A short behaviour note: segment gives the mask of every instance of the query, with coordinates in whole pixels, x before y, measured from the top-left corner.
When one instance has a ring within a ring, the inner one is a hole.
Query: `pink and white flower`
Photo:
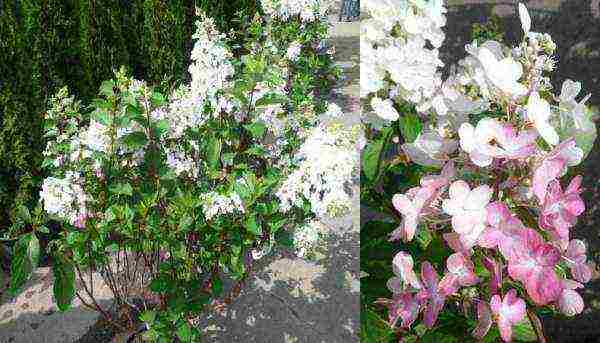
[[[492,191],[488,185],[482,185],[472,190],[465,181],[459,180],[451,184],[449,191],[450,198],[443,201],[442,206],[445,213],[452,216],[452,224],[454,231],[460,235],[461,242],[468,248],[472,247],[477,241],[485,228],[486,214],[485,208],[491,199]]]
[[[478,240],[478,245],[486,248],[493,249],[498,248],[504,257],[508,259],[511,255],[511,251],[516,245],[514,244],[520,240],[519,232],[525,228],[521,221],[511,213],[507,205],[502,202],[493,202],[486,207],[487,215],[487,222],[488,226]]]
[[[568,316],[573,316],[578,314],[582,312],[584,307],[584,303],[582,297],[573,289],[581,288],[584,286],[580,283],[566,279],[562,280],[562,291],[560,295],[557,303],[558,307],[562,313]]]
[[[563,259],[570,268],[572,277],[576,280],[583,283],[587,282],[591,279],[592,275],[592,270],[586,262],[587,258],[586,253],[586,246],[584,242],[578,239],[574,239],[569,242],[568,246],[564,255],[563,254]]]
[[[408,292],[403,292],[399,294],[395,294],[388,306],[389,312],[389,322],[390,326],[394,327],[399,319],[401,319],[401,328],[409,328],[413,322],[417,319],[421,305],[415,294]]]
[[[484,167],[488,166],[492,163],[494,158],[519,159],[528,157],[534,153],[536,149],[535,140],[537,136],[536,132],[532,130],[527,130],[518,134],[512,125],[501,123],[495,119],[489,118],[484,118],[479,121],[475,128],[469,123],[463,123],[459,129],[460,143],[461,148],[468,153],[473,163],[480,167]]]
[[[430,205],[439,195],[440,190],[449,183],[454,174],[454,166],[452,162],[448,162],[444,167],[441,174],[422,178],[420,187],[411,188],[406,194],[397,194],[393,196],[392,203],[395,209],[401,213],[403,217],[401,225],[395,231],[390,234],[390,241],[401,239],[407,242],[412,240],[416,231],[421,216],[426,214],[431,211]]]
[[[490,306],[492,314],[497,324],[503,341],[510,342],[512,338],[512,327],[525,318],[526,308],[524,300],[517,297],[517,292],[512,288],[502,299],[500,295],[493,295],[490,301]]]
[[[514,246],[508,259],[508,274],[514,279],[523,282],[528,294],[535,303],[539,305],[543,305],[556,300],[560,294],[561,288],[560,282],[554,270],[554,268],[560,259],[560,253],[557,248],[545,242],[539,233],[532,229],[527,228],[519,231],[520,240],[514,242]]]
[[[413,268],[414,265],[412,257],[408,254],[404,252],[400,252],[394,257],[392,267],[393,267],[393,271],[396,276],[391,278],[388,282],[388,287],[391,291],[395,293],[399,293],[405,289],[406,289],[406,286],[410,286],[416,289],[421,289],[421,284],[416,275]]]
[[[474,285],[478,283],[479,279],[474,272],[474,265],[472,261],[466,256],[461,253],[455,253],[447,258],[446,264],[448,272],[444,277],[444,279],[449,280],[445,282],[450,282],[456,289],[460,286],[465,287]]]
[[[582,161],[584,154],[582,149],[577,147],[574,137],[566,140],[557,146],[546,156],[544,158],[534,172],[532,182],[532,187],[534,195],[538,198],[539,202],[543,203],[545,199],[548,186],[550,182],[562,176],[566,173],[568,167],[577,165]]]
[[[549,185],[545,200],[542,205],[539,221],[540,226],[551,233],[552,238],[562,250],[566,249],[569,242],[569,229],[575,225],[578,217],[585,211],[585,205],[580,196],[581,190],[580,188],[582,180],[581,175],[573,178],[564,193],[558,180],[553,180]]]
[[[441,282],[438,283],[438,276],[436,272],[429,262],[423,262],[421,266],[421,278],[423,287],[417,295],[417,299],[425,306],[424,319],[424,325],[430,328],[434,325],[437,320],[437,318],[444,305],[446,297],[454,292],[450,286]]]

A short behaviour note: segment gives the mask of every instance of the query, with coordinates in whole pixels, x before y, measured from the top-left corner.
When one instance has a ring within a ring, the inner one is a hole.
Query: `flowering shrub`
[[[298,228],[293,240],[301,256],[307,254],[322,235],[322,226],[314,218],[314,214],[336,216],[349,209],[349,198],[344,189],[356,175],[358,160],[356,145],[359,130],[345,127],[331,118],[342,114],[339,108],[326,102],[326,93],[339,72],[331,60],[332,49],[327,46],[327,26],[321,1],[313,1],[311,6],[298,9],[295,2],[263,2],[268,17],[256,17],[247,25],[244,46],[231,46],[228,36],[217,31],[212,19],[202,16],[197,25],[189,70],[192,80],[166,95],[142,81],[129,78],[123,68],[101,86],[98,99],[85,107],[63,88],[53,99],[45,120],[46,145],[44,166],[51,174],[43,182],[40,205],[33,216],[23,216],[35,230],[22,235],[17,255],[22,264],[13,266],[13,292],[17,292],[37,263],[30,251],[39,251],[36,230],[43,230],[44,215],[63,224],[60,239],[50,242],[55,280],[54,296],[60,310],[68,309],[74,296],[116,325],[123,326],[94,300],[92,272],[98,271],[125,312],[145,323],[145,339],[197,341],[201,335],[196,321],[206,308],[218,308],[240,293],[243,280],[249,275],[254,259],[261,258],[283,231]],[[336,157],[325,165],[320,165],[322,157]],[[335,168],[335,179],[327,174]],[[77,291],[75,281],[84,288]]]
[[[589,96],[577,101],[581,84],[567,79],[558,95],[554,94],[548,78],[557,65],[553,56],[556,46],[548,34],[531,31],[531,21],[526,7],[519,3],[519,14],[524,33],[520,45],[510,48],[497,41],[474,41],[466,46],[467,56],[454,66],[446,79],[442,78],[438,48],[444,43],[445,8],[442,1],[409,0],[388,2],[369,1],[364,5],[371,17],[363,22],[361,38],[361,94],[366,114],[368,144],[363,153],[362,205],[374,212],[384,212],[391,222],[371,221],[363,229],[377,232],[377,227],[390,228],[388,249],[396,253],[391,264],[392,277],[386,282],[390,298],[375,301],[388,309],[388,324],[405,343],[420,340],[441,341],[446,337],[464,338],[468,334],[487,341],[533,340],[544,335],[537,314],[555,312],[571,317],[582,312],[584,304],[578,292],[591,277],[591,267],[587,264],[585,242],[571,237],[570,230],[586,207],[580,195],[582,177],[569,175],[569,168],[581,163],[592,147],[596,134],[591,111],[585,104]],[[371,325],[366,335],[375,334],[377,314],[367,308],[366,318]],[[367,285],[379,276],[369,275],[363,279]]]

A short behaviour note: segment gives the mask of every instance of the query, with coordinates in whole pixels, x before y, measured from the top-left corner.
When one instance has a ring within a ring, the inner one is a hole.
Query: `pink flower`
[[[452,293],[451,287],[442,283],[438,283],[438,275],[429,262],[423,262],[421,268],[421,276],[423,288],[421,290],[417,295],[417,299],[423,304],[425,304],[424,325],[430,328],[434,325],[440,312],[443,307],[447,296]]]
[[[459,180],[451,184],[449,191],[450,198],[443,201],[442,206],[444,212],[452,216],[452,224],[454,231],[460,235],[460,239],[464,246],[470,248],[474,245],[485,228],[486,212],[485,208],[492,196],[492,191],[488,185],[482,185],[472,190],[465,181]]]
[[[449,232],[451,233],[445,233],[442,235],[444,240],[445,240],[449,247],[456,252],[458,252],[462,253],[467,256],[470,256],[470,248],[466,247],[461,241],[460,239],[460,235],[454,232]]]
[[[493,259],[489,257],[485,256],[483,259],[483,263],[485,267],[491,274],[490,281],[489,285],[491,294],[496,294],[501,289],[502,279],[502,264]]]
[[[422,287],[413,269],[413,265],[414,265],[412,257],[408,254],[404,252],[400,252],[394,257],[392,266],[395,275],[397,275],[396,277],[392,277],[388,282],[388,287],[391,291],[395,293],[399,293],[404,290],[406,285],[412,286],[414,288],[419,289]]]
[[[479,282],[479,278],[475,275],[474,271],[474,265],[470,259],[466,256],[461,253],[455,253],[447,258],[446,265],[449,272],[443,277],[448,280],[453,286],[452,288],[456,288],[459,286],[465,287],[474,285]]]
[[[487,248],[493,249],[498,247],[503,256],[508,259],[511,254],[511,250],[520,239],[519,232],[525,228],[521,221],[511,213],[508,207],[505,203],[497,201],[489,204],[486,208],[487,220],[488,226],[478,240],[478,245]]]
[[[563,279],[562,282],[562,291],[560,295],[557,303],[559,308],[562,313],[568,316],[573,316],[582,312],[584,307],[584,303],[582,297],[573,289],[581,288],[584,286],[577,282],[571,280]]]
[[[518,298],[515,290],[511,289],[504,297],[503,299],[498,295],[493,295],[490,301],[490,307],[494,317],[495,317],[503,341],[510,342],[512,338],[512,327],[522,320],[525,317],[526,309],[525,303],[522,299]]]
[[[392,301],[388,304],[389,312],[389,322],[390,326],[394,327],[399,319],[401,319],[401,328],[409,328],[411,324],[415,321],[419,313],[420,307],[420,303],[414,294],[408,292],[404,292],[399,294],[395,294]]]
[[[511,254],[508,259],[508,272],[511,277],[524,283],[526,289],[528,294],[535,303],[539,305],[543,305],[556,300],[560,293],[560,283],[554,269],[560,258],[560,253],[555,247],[545,242],[541,236],[535,230],[527,228],[519,232],[520,240],[515,242],[515,247],[511,250]]]
[[[570,241],[563,257],[569,267],[570,267],[573,278],[578,281],[584,283],[588,282],[591,278],[592,274],[592,270],[591,269],[586,262],[587,259],[586,254],[586,247],[584,242],[577,239],[575,239]]]
[[[535,170],[533,176],[532,185],[533,192],[541,204],[545,199],[548,186],[550,182],[565,174],[568,166],[574,166],[580,163],[583,158],[583,150],[576,146],[575,138],[570,138],[561,143],[557,146],[546,156]]]
[[[478,321],[477,325],[472,334],[475,338],[482,339],[486,335],[490,328],[492,324],[492,315],[489,307],[486,302],[481,301],[477,301],[477,315]]]
[[[576,224],[577,217],[583,213],[585,209],[585,205],[579,194],[581,193],[580,185],[582,180],[581,176],[574,177],[563,194],[559,181],[557,180],[550,182],[546,196],[542,206],[542,210],[539,219],[540,226],[550,232],[552,239],[558,243],[562,250],[566,249],[569,239],[569,229]]]
[[[390,240],[394,241],[400,239],[402,239],[407,242],[412,240],[416,231],[420,217],[426,214],[431,210],[429,206],[439,195],[440,189],[446,186],[454,174],[454,166],[452,162],[448,162],[444,167],[440,175],[433,175],[422,178],[420,187],[411,188],[406,194],[398,194],[394,195],[392,202],[395,209],[401,213],[403,217],[401,225],[390,234]]]

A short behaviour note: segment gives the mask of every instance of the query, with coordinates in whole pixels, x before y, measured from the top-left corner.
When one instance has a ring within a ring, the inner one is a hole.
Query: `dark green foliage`
[[[0,235],[4,234],[13,221],[11,213],[16,204],[25,204],[31,207],[36,202],[40,183],[44,175],[41,166],[44,143],[41,134],[43,113],[51,96],[62,86],[68,86],[72,93],[84,100],[94,98],[101,82],[112,77],[113,71],[124,65],[139,79],[164,86],[165,90],[188,78],[187,67],[189,61],[197,6],[215,19],[222,32],[241,27],[243,20],[236,19],[240,11],[251,17],[257,10],[257,0],[222,1],[218,0],[132,0],[128,1],[102,0],[22,0],[18,1],[0,1],[0,126]]]

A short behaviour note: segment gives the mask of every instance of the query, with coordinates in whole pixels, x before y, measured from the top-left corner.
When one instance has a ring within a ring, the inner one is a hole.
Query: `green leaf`
[[[53,292],[55,301],[59,310],[64,312],[70,308],[73,299],[75,295],[75,274],[74,267],[71,262],[60,256],[55,256],[53,267],[54,281]]]
[[[30,223],[31,221],[31,215],[29,210],[26,206],[22,205],[18,205],[16,209],[16,214],[19,219],[26,223]]]
[[[138,150],[136,149],[142,148],[147,144],[148,140],[145,133],[143,132],[138,131],[125,135],[122,139],[124,144],[129,148],[133,150]]]
[[[213,296],[217,297],[222,293],[223,289],[223,284],[219,276],[215,276],[212,280],[212,292]]]
[[[287,103],[288,99],[288,98],[282,95],[273,93],[272,94],[268,94],[262,97],[256,101],[255,106],[258,107],[271,105],[278,104],[283,104]]]
[[[377,180],[380,174],[381,161],[381,157],[391,132],[389,128],[384,130],[378,140],[372,142],[364,148],[362,155],[362,170],[364,174],[369,181],[373,182]]]
[[[163,277],[159,276],[160,277],[154,278],[150,284],[150,288],[153,292],[160,293],[165,293],[169,288],[169,283],[167,279]]]
[[[176,333],[179,339],[183,342],[192,342],[192,330],[188,323],[186,322],[182,322],[178,327]]]
[[[245,226],[248,231],[249,232],[257,236],[263,235],[262,234],[262,230],[261,226],[257,223],[255,216],[251,216],[249,217],[248,217],[245,223]]]
[[[38,240],[34,233],[29,233],[20,237],[13,248],[13,256],[11,266],[11,277],[9,289],[9,294],[12,296],[16,296],[21,288],[27,281],[30,277],[33,270],[37,266],[40,252]]]
[[[148,324],[153,324],[156,318],[156,313],[155,311],[147,310],[148,311],[144,311],[140,316],[140,320]]]
[[[262,138],[266,130],[266,126],[264,123],[260,122],[255,122],[253,123],[244,125],[244,128],[248,131],[249,131],[253,138],[258,139]]]
[[[361,311],[361,325],[360,340],[361,342],[370,343],[389,342],[394,336],[393,332],[390,328],[386,321],[381,318],[377,313],[367,307],[363,307]]]
[[[220,138],[212,136],[210,139],[208,147],[207,156],[208,164],[210,169],[214,171],[219,169],[220,165],[220,159],[222,148],[222,142]]]
[[[151,101],[154,106],[155,107],[159,107],[165,104],[166,102],[166,100],[164,96],[160,93],[156,91],[154,92],[153,92],[151,97]]]
[[[516,341],[529,342],[533,342],[537,341],[537,337],[533,327],[529,319],[527,317],[513,327],[513,339]]]
[[[100,87],[100,94],[105,96],[108,97],[109,97],[114,95],[114,90],[115,84],[114,80],[105,80],[107,81],[103,81]]]
[[[130,196],[134,193],[133,192],[132,186],[128,183],[116,183],[118,184],[111,185],[109,188],[110,192],[114,194],[121,194]]]
[[[408,112],[401,116],[399,120],[400,129],[401,133],[404,138],[405,142],[410,143],[414,141],[420,133],[422,129],[422,125],[420,120],[418,116],[412,112]]]

